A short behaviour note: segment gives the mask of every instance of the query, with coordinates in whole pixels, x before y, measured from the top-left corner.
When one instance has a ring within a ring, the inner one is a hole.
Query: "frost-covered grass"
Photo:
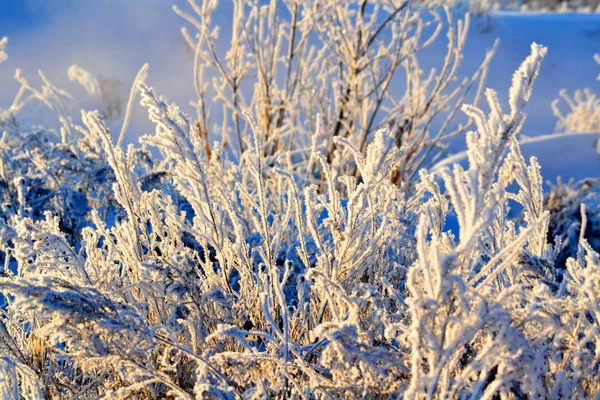
[[[100,111],[82,111],[80,118],[69,113],[69,94],[51,84],[41,72],[42,88],[35,88],[19,70],[15,76],[21,86],[12,105],[0,114],[0,237],[2,310],[0,321],[0,397],[5,398],[473,398],[591,398],[600,394],[600,281],[598,181],[556,185],[546,196],[537,158],[524,159],[518,139],[534,84],[548,49],[536,43],[514,74],[506,108],[484,83],[493,48],[473,77],[458,79],[469,19],[438,3],[315,0],[310,2],[274,1],[262,7],[252,1],[235,0],[230,45],[225,54],[217,45],[218,30],[212,19],[220,3],[190,1],[190,10],[174,10],[197,30],[182,32],[194,54],[195,117],[189,116],[152,90],[144,64],[135,80],[127,104],[120,110],[97,78],[75,65],[69,71],[70,78],[82,84]],[[155,127],[155,134],[140,136],[139,145],[122,146],[131,112],[139,100]],[[19,111],[39,101],[57,114],[57,127],[22,128]],[[431,72],[420,69],[419,56],[444,31],[448,49],[441,66]],[[460,137],[466,141],[466,165],[440,161],[447,142]],[[106,120],[120,111],[125,118],[119,132],[108,131]],[[391,89],[396,81],[405,81],[404,94]],[[575,110],[571,121],[590,115]],[[515,217],[510,207],[524,210]],[[2,40],[0,61],[6,59]],[[223,120],[213,120],[217,108]]]

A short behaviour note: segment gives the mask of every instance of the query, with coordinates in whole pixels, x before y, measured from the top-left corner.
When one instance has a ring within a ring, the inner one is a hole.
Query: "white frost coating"
[[[575,91],[572,97],[567,94],[567,90],[563,89],[559,92],[560,97],[552,102],[552,109],[554,116],[558,118],[556,130],[560,132],[574,133],[589,132],[600,132],[600,99],[589,87]],[[566,103],[568,110],[565,116],[559,106],[561,99]],[[600,65],[600,55],[596,54],[594,58]],[[600,80],[600,74],[597,79]]]
[[[0,254],[0,398],[315,398],[402,398],[429,399],[592,398],[599,395],[600,256],[595,251],[599,204],[592,181],[554,188],[550,199],[544,197],[539,160],[524,158],[517,139],[546,48],[536,45],[514,75],[507,112],[503,111],[495,91],[482,89],[490,52],[473,78],[456,82],[469,19],[453,22],[453,11],[436,3],[310,1],[234,1],[230,45],[225,56],[216,47],[219,32],[212,19],[220,2],[189,2],[190,13],[176,9],[198,32],[183,34],[194,53],[195,116],[187,115],[144,83],[145,66],[137,76],[130,100],[138,90],[155,132],[140,138],[142,146],[119,147],[127,122],[116,139],[99,111],[82,111],[80,124],[63,105],[68,97],[41,74],[43,86],[38,90],[17,72],[21,88],[13,107],[1,120],[4,132],[0,139]],[[436,157],[445,140],[467,131],[467,166],[450,165],[437,175],[422,169]],[[18,110],[36,99],[60,115],[62,134],[41,127],[30,132],[18,124]],[[418,54],[441,30],[448,34],[448,51],[441,68],[427,73],[420,70]],[[470,87],[489,104],[489,113],[475,103],[463,107],[470,121],[453,132],[448,130]],[[407,89],[403,96],[390,96],[392,69],[405,68]],[[212,127],[209,107],[213,102],[224,109],[222,124]],[[82,71],[72,69],[72,76],[94,87]],[[240,87],[253,86],[251,98]],[[524,211],[515,217],[516,202]]]
[[[8,59],[8,56],[5,51],[8,42],[8,38],[6,37],[2,37],[4,38],[0,39],[0,64]]]
[[[95,76],[90,72],[76,65],[73,65],[67,69],[67,74],[70,81],[75,81],[85,88],[86,92],[91,96],[100,96],[100,91],[99,84]]]

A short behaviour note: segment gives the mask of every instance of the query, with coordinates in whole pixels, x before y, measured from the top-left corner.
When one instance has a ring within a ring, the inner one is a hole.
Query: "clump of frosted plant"
[[[6,37],[2,37],[4,38],[0,39],[0,64],[8,59],[8,56],[5,50],[8,42],[8,38]]]
[[[466,133],[468,165],[466,172],[458,163],[454,165],[453,171],[443,171],[442,175],[456,211],[461,231],[461,238],[466,246],[472,238],[472,234],[490,221],[492,216],[489,212],[501,199],[506,182],[495,182],[495,178],[499,172],[503,161],[522,126],[525,117],[523,106],[529,99],[534,81],[539,71],[541,62],[547,49],[533,43],[531,54],[514,74],[509,94],[510,114],[503,114],[496,93],[489,88],[486,92],[486,98],[492,112],[486,117],[480,109],[467,105],[463,106],[463,111],[474,120],[478,130]]]
[[[2,378],[0,381],[0,397],[7,399],[16,399],[20,398],[41,399],[44,397],[44,390],[34,371],[22,362],[16,361],[5,355],[0,358],[0,375]]]
[[[600,244],[600,183],[595,179],[587,179],[576,182],[564,182],[559,179],[550,189],[544,200],[544,208],[550,212],[549,229],[550,236],[559,236],[562,240],[562,250],[556,262],[557,268],[564,268],[566,260],[570,257],[575,257],[579,247],[579,239],[582,233],[592,248],[599,248]],[[584,203],[587,221],[585,232],[581,232],[582,225],[580,205]]]
[[[292,19],[282,24],[279,2],[234,1],[231,48],[221,57],[212,18],[218,3],[188,1],[195,15],[176,9],[199,33],[183,35],[195,52],[194,86],[198,95],[195,118],[163,99],[145,82],[146,64],[134,81],[121,131],[111,133],[100,111],[82,111],[80,123],[63,105],[68,96],[46,80],[39,90],[18,73],[21,89],[11,109],[13,119],[31,100],[39,100],[59,115],[59,129],[28,132],[15,123],[0,137],[0,281],[0,394],[8,398],[353,398],[529,398],[592,397],[598,394],[598,257],[584,237],[591,209],[583,213],[575,256],[560,264],[561,242],[549,211],[559,215],[543,195],[541,169],[535,158],[524,160],[517,141],[533,86],[546,50],[537,44],[513,76],[508,111],[503,111],[495,91],[478,88],[474,101],[484,92],[490,113],[473,104],[462,107],[470,121],[453,132],[446,130],[470,87],[481,85],[491,52],[475,76],[448,92],[461,59],[468,21],[453,24],[449,8],[439,9],[434,1],[415,8],[409,3],[284,2]],[[429,23],[441,27],[443,14],[450,20],[448,53],[441,71],[424,77],[416,54],[438,35],[423,36]],[[468,165],[443,170],[439,177],[423,168],[443,140],[466,131]],[[121,146],[137,92],[156,131],[140,138],[144,147]],[[220,142],[209,143],[208,96],[212,92],[224,106]],[[411,91],[399,102],[386,91],[397,66],[404,66]],[[93,94],[96,83],[84,71],[73,68],[70,74]],[[454,103],[441,130],[430,133],[430,121]],[[566,193],[556,207],[571,212],[581,195]],[[251,79],[258,79],[250,98],[241,87]],[[522,219],[509,217],[516,202],[524,210]],[[213,82],[203,79],[211,68],[219,73]],[[156,147],[162,156],[154,159],[146,146]],[[451,232],[446,224],[457,218],[459,227]]]
[[[564,89],[559,92],[560,98],[553,101],[552,106],[553,113],[558,119],[556,130],[560,132],[577,133],[600,132],[600,98],[589,88],[579,90],[576,90],[572,97],[568,95],[566,90]],[[567,111],[565,114],[558,105],[562,101],[567,105]],[[595,54],[594,58],[600,65],[600,55]],[[600,81],[600,74],[597,79]]]
[[[88,100],[92,100],[101,110],[102,115],[108,119],[115,119],[121,117],[125,108],[122,99],[122,92],[123,86],[119,80],[114,78],[108,78],[99,76],[97,77],[90,72],[76,65],[73,65],[67,69],[67,74],[70,81],[74,81],[81,85],[85,90],[88,96]],[[137,87],[138,78],[136,78],[127,107],[126,113],[130,113],[130,109],[132,101],[132,97]],[[130,116],[125,114],[123,126],[126,129]],[[119,142],[123,141],[120,138]]]
[[[366,155],[365,157],[345,139],[336,139],[337,142],[346,146],[350,149],[355,157],[358,168],[366,185],[381,181],[386,178],[390,178],[390,174],[398,165],[400,161],[401,152],[396,143],[395,139],[388,130],[383,129],[376,132],[372,142],[367,146]]]
[[[201,2],[190,0],[187,9],[175,5],[174,10],[189,26],[182,29],[183,36],[194,56],[194,87],[197,94],[195,128],[207,148],[212,147],[207,137],[210,131],[228,151],[222,155],[238,159],[250,146],[246,133],[251,128],[241,110],[252,110],[256,124],[263,137],[265,154],[280,159],[289,149],[294,168],[304,169],[304,164],[314,165],[313,132],[320,128],[319,150],[326,158],[336,174],[359,174],[359,170],[346,146],[338,146],[337,139],[345,139],[362,153],[379,130],[387,126],[398,148],[405,147],[405,160],[393,177],[396,184],[412,184],[419,168],[428,164],[440,151],[448,138],[464,133],[471,124],[451,124],[466,95],[474,92],[477,103],[496,46],[489,50],[473,76],[456,82],[470,22],[469,15],[459,17],[446,1],[421,2],[416,8],[410,2],[350,1],[324,0],[302,2],[234,0],[232,8],[233,17],[226,47],[216,17],[225,3],[216,1]],[[443,64],[436,69],[424,70],[420,60],[422,51],[435,42],[447,27],[447,43]],[[399,96],[392,92],[398,79],[406,81],[406,96]],[[223,116],[217,120],[221,132],[212,132],[209,123],[214,115]],[[440,117],[445,121],[435,129],[430,122]],[[318,184],[321,177],[308,173],[306,178]],[[245,86],[255,88],[252,92],[244,90]]]
[[[86,92],[91,96],[100,96],[100,90],[98,81],[94,75],[90,72],[76,65],[73,65],[67,69],[67,74],[70,81],[75,81],[85,88]]]
[[[548,215],[542,209],[542,181],[535,158],[528,167],[520,154],[516,138],[524,118],[523,107],[530,96],[533,84],[547,50],[533,43],[531,53],[514,75],[510,95],[510,114],[503,113],[493,91],[487,90],[486,95],[491,112],[487,117],[479,108],[465,106],[464,110],[474,118],[478,130],[467,134],[469,165],[467,171],[455,164],[453,171],[443,171],[442,176],[452,206],[458,217],[460,230],[457,239],[439,229],[446,209],[444,200],[439,200],[439,188],[426,174],[422,175],[424,188],[429,188],[433,197],[425,205],[439,210],[423,211],[416,230],[418,259],[408,270],[407,287],[411,325],[405,336],[411,350],[411,378],[405,396],[413,398],[442,398],[467,396],[486,397],[495,395],[508,396],[529,378],[519,374],[530,351],[526,332],[517,328],[521,316],[512,310],[521,300],[519,290],[530,284],[531,274],[539,274],[546,262],[551,264],[557,252],[546,241]],[[526,208],[525,224],[518,229],[506,217],[506,201],[513,198]],[[506,191],[514,180],[521,190],[514,194]]]
[[[561,99],[554,100],[552,104],[553,113],[558,119],[556,130],[560,132],[579,133],[597,132],[600,131],[600,99],[589,87],[581,90],[576,90],[572,98],[567,94],[566,90],[561,90],[560,95]],[[559,102],[562,99],[569,109],[565,116],[559,107]]]

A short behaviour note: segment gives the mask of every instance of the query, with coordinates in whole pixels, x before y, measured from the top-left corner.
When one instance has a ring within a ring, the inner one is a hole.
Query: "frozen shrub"
[[[255,1],[237,0],[233,1],[233,19],[229,34],[231,45],[223,52],[218,42],[223,35],[213,16],[223,7],[223,2],[189,0],[189,10],[173,7],[195,31],[183,28],[184,38],[195,54],[194,83],[198,98],[196,105],[196,130],[208,142],[207,132],[216,133],[209,124],[211,115],[221,112],[223,119],[216,122],[220,132],[220,142],[226,149],[222,156],[234,159],[240,158],[240,151],[250,147],[248,132],[250,128],[242,114],[242,109],[251,110],[263,138],[265,154],[274,158],[289,154],[295,165],[309,164],[316,167],[313,151],[320,150],[336,173],[357,175],[358,170],[350,152],[336,145],[336,138],[343,138],[362,152],[379,128],[388,127],[398,146],[405,146],[405,160],[395,173],[394,182],[399,185],[413,182],[418,170],[437,156],[447,140],[465,132],[471,124],[451,124],[467,94],[474,94],[477,103],[495,47],[487,53],[479,68],[471,78],[457,79],[470,19],[462,18],[443,1],[412,2],[319,0],[313,1],[271,1],[267,4]],[[423,70],[419,57],[440,35],[446,29],[447,47],[443,63],[438,69]],[[404,87],[405,94],[392,92],[392,87]],[[440,120],[440,126],[433,127],[433,120]]]
[[[400,3],[284,2],[293,20],[281,26],[275,0],[263,7],[256,2],[235,1],[232,47],[223,59],[214,48],[216,33],[210,18],[218,2],[189,3],[197,17],[178,11],[199,30],[196,36],[183,31],[196,52],[195,83],[199,98],[195,120],[155,92],[145,81],[145,65],[135,80],[116,145],[100,111],[81,111],[81,124],[69,115],[63,101],[69,96],[46,80],[38,91],[18,72],[22,87],[13,106],[3,113],[0,176],[3,187],[0,231],[2,311],[0,321],[0,394],[8,398],[366,398],[494,398],[591,397],[598,394],[597,354],[599,257],[580,234],[575,257],[567,259],[559,280],[556,261],[562,248],[560,240],[548,241],[552,220],[545,206],[539,164],[522,157],[517,139],[546,48],[533,43],[530,54],[513,76],[508,110],[503,112],[494,90],[485,91],[489,114],[474,104],[461,106],[469,121],[451,133],[448,128],[469,87],[481,85],[489,55],[475,77],[452,87],[466,32],[463,23],[449,29],[450,49],[440,73],[423,77],[416,61],[426,12],[435,26],[440,8]],[[453,165],[436,176],[425,169],[442,141],[466,131],[468,166]],[[18,110],[36,99],[59,114],[59,130],[22,131],[17,121]],[[220,70],[212,86],[226,110],[219,142],[210,143],[203,68]],[[140,138],[143,148],[120,146],[137,93],[156,130]],[[403,61],[409,88],[405,99],[396,100],[385,87],[395,64],[376,65],[392,48]],[[72,69],[72,76],[93,95],[97,83],[82,70]],[[245,102],[241,82],[257,71],[252,100]],[[523,219],[509,219],[508,208],[513,201],[524,207]],[[438,132],[430,132],[429,122],[437,114],[447,119]],[[291,67],[278,79],[282,48]],[[460,227],[454,234],[445,226],[448,217],[457,218]],[[386,29],[399,43],[376,36]],[[162,156],[153,161],[147,146],[155,147]],[[317,38],[332,47],[310,47]]]
[[[580,205],[585,203],[587,220],[586,229],[583,235],[594,249],[600,249],[600,210],[598,206],[600,200],[599,196],[600,184],[597,179],[588,179],[581,181],[564,183],[560,180],[552,186],[550,192],[545,199],[545,208],[550,212],[549,235],[561,237],[563,248],[556,262],[557,267],[564,268],[566,260],[570,257],[575,257],[579,247],[579,238],[581,234],[581,216]]]
[[[595,132],[600,132],[600,100],[594,92],[588,88],[580,90],[576,90],[572,99],[563,88],[560,92],[560,96],[569,109],[568,113],[564,116],[559,107],[560,99],[553,100],[552,109],[554,114],[559,120],[555,129],[559,132],[584,133]],[[595,54],[595,58],[600,65],[600,56]],[[600,75],[597,79],[600,80]]]
[[[77,65],[72,65],[67,71],[68,76],[71,81],[75,81],[84,87],[89,97],[96,101],[100,108],[103,117],[108,120],[120,118],[124,110],[123,97],[123,85],[118,79],[114,78],[97,77]]]
[[[579,132],[583,133],[590,132],[600,132],[600,99],[588,88],[581,90],[576,90],[572,99],[568,96],[565,90],[560,90],[560,95],[569,108],[569,112],[564,116],[558,107],[559,99],[555,100],[552,104],[554,114],[559,120],[555,129],[560,132]]]

